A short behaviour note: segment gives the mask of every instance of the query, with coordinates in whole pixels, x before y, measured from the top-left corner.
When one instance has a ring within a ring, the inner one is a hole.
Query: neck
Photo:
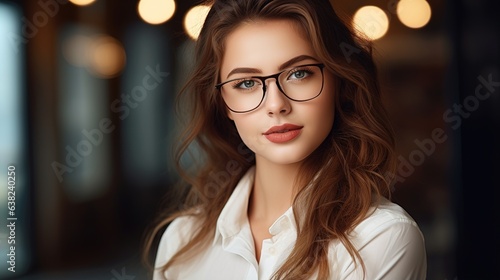
[[[254,186],[252,192],[249,203],[248,215],[262,221],[268,224],[272,224],[276,219],[289,209],[292,204],[295,194],[294,181],[299,169],[300,164],[283,165],[272,163],[261,158],[256,157],[256,169]]]

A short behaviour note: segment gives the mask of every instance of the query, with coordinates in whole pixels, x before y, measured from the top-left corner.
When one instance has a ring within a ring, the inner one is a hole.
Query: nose
[[[264,101],[265,109],[267,110],[267,114],[270,116],[282,114],[284,115],[289,114],[291,110],[291,106],[290,101],[280,90],[275,79],[271,80],[268,80],[268,83],[266,91],[266,97]]]

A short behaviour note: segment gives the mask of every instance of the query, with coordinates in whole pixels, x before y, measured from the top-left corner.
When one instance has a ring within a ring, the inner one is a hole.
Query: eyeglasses
[[[236,113],[245,113],[254,110],[260,106],[265,97],[266,91],[266,80],[273,78],[276,80],[276,84],[279,90],[289,99],[296,102],[303,102],[311,100],[317,97],[321,94],[324,83],[324,76],[323,71],[325,64],[307,64],[289,68],[275,74],[263,77],[257,76],[238,78],[229,80],[216,85],[215,87],[219,90],[228,109]]]

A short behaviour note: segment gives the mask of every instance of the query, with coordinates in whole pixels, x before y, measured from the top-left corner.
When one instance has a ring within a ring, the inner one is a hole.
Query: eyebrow
[[[279,70],[281,71],[301,61],[308,60],[313,60],[318,61],[317,59],[311,56],[307,55],[301,55],[296,57],[295,57],[285,62],[279,66]],[[259,69],[255,68],[241,67],[243,68],[236,68],[229,72],[227,76],[228,79],[231,75],[242,73],[249,74],[258,74],[263,72]]]

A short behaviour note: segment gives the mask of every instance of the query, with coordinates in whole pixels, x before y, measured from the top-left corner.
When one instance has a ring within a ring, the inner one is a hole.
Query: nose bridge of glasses
[[[281,85],[279,81],[279,74],[277,74],[266,78],[267,86],[269,87],[266,91],[266,83],[264,83],[262,101],[268,109],[273,111],[278,109],[281,110],[289,105],[290,99],[283,90]],[[272,82],[268,81],[268,79],[274,80],[274,87]]]
[[[283,72],[281,72],[269,76],[263,77],[261,78],[262,82],[262,85],[264,93],[265,94],[267,90],[270,85],[269,79],[270,80],[274,80],[275,83],[278,89],[281,93],[284,93],[282,86],[279,80]],[[269,84],[267,84],[268,82]]]

